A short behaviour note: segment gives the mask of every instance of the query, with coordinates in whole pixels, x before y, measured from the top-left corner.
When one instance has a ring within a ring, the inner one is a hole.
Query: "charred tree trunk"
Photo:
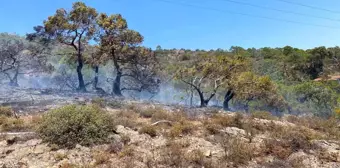
[[[122,72],[117,59],[115,55],[115,53],[114,48],[111,52],[115,68],[117,72],[116,75],[115,80],[113,82],[112,95],[121,96],[122,96],[121,89],[120,84],[121,86],[121,82]]]
[[[95,74],[93,85],[94,89],[97,89],[98,87],[98,82],[99,70],[99,66],[95,66],[94,68]]]
[[[78,56],[78,61],[77,72],[79,85],[78,87],[78,91],[85,92],[86,92],[86,89],[84,81],[82,72],[83,64],[83,59],[82,61],[81,56]]]
[[[18,66],[15,71],[15,73],[13,77],[9,77],[11,76],[8,74],[7,75],[9,79],[10,80],[9,85],[15,87],[19,87],[18,80],[19,70],[19,66]]]
[[[234,94],[232,90],[228,90],[228,91],[225,96],[224,99],[223,105],[223,109],[227,111],[227,110],[231,110],[229,108],[229,102],[234,96]]]
[[[77,58],[78,64],[77,68],[78,82],[79,82],[78,91],[85,92],[86,92],[86,87],[83,77],[82,70],[84,63],[83,61],[82,50],[81,42],[82,36],[84,32],[80,34],[78,41],[78,47],[74,44],[74,40],[72,43],[72,44],[77,51]]]
[[[209,101],[205,100],[204,97],[203,93],[199,90],[197,90],[200,98],[200,103],[201,101],[200,107],[207,107]]]
[[[121,71],[118,71],[116,75],[116,77],[113,83],[113,90],[112,94],[119,96],[122,96],[120,85],[121,81],[122,74]]]

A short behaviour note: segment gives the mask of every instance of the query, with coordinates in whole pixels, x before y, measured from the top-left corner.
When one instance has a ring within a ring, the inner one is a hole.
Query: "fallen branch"
[[[2,132],[1,131],[0,136],[3,135],[22,135],[33,134],[37,134],[34,132]]]
[[[153,126],[163,123],[166,123],[170,125],[171,127],[172,123],[173,122],[166,120],[160,120],[162,121],[158,121],[150,125]]]

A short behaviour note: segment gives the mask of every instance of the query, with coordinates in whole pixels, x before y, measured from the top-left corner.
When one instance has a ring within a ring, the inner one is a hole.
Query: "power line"
[[[340,14],[340,11],[336,11],[327,9],[314,6],[304,4],[296,2],[289,1],[285,0],[276,0],[279,1],[295,5],[300,6],[301,6],[317,10],[324,11],[332,13]]]
[[[220,12],[233,14],[246,16],[255,18],[259,18],[264,19],[277,21],[282,22],[298,24],[303,25],[319,27],[327,28],[332,29],[340,29],[340,27],[329,26],[325,25],[313,24],[314,23],[301,22],[297,21],[289,20],[282,19],[269,17],[265,16],[256,15],[244,13],[231,11],[227,10],[222,10],[214,8],[212,8],[204,6],[195,5],[187,3],[181,2],[177,2],[165,0],[152,0],[150,1],[164,2],[166,3],[178,5],[191,7],[195,8],[199,8],[207,10],[215,11]]]
[[[335,19],[326,17],[319,16],[307,14],[291,11],[285,10],[274,8],[267,7],[259,5],[249,3],[245,2],[241,2],[232,0],[222,0],[220,1],[224,1],[237,4],[248,6],[254,7],[262,9],[270,10],[279,12],[283,13],[287,13],[297,15],[308,17],[314,18],[323,19],[327,20],[340,22],[340,20],[339,19]]]

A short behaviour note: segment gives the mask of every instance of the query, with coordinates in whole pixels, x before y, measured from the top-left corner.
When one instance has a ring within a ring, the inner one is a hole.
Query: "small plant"
[[[252,118],[255,118],[269,120],[276,120],[276,116],[275,118],[270,112],[264,111],[255,111],[257,112],[253,112],[251,115]]]
[[[109,163],[110,159],[110,154],[106,152],[98,152],[100,153],[95,153],[93,156],[93,157],[95,161],[95,165],[100,165],[104,164]]]
[[[204,125],[206,132],[210,135],[215,135],[220,133],[221,128],[222,127],[216,124],[210,123],[208,123]]]
[[[0,116],[11,117],[13,116],[13,111],[11,107],[0,106]]]
[[[66,158],[67,158],[67,154],[63,153],[56,153],[54,157],[56,161],[60,161]]]
[[[42,117],[42,121],[39,125],[37,130],[42,139],[46,142],[58,145],[61,147],[67,147],[71,148],[78,144],[86,146],[105,142],[108,140],[108,136],[114,129],[111,123],[111,117],[103,111],[97,106],[83,106],[69,105],[50,111]]]
[[[155,126],[145,126],[143,127],[139,130],[140,135],[141,134],[147,134],[151,136],[152,137],[156,137],[157,135],[157,130]]]
[[[212,124],[218,125],[222,127],[232,127],[243,128],[243,120],[244,118],[242,114],[238,113],[237,112],[235,116],[229,116],[221,114],[216,114],[212,116],[210,121],[207,122],[210,122]]]
[[[123,148],[123,143],[119,142],[114,142],[110,144],[107,151],[110,153],[113,153],[118,154]]]
[[[173,138],[176,137],[180,136],[181,135],[186,135],[192,133],[194,129],[193,125],[187,122],[183,122],[185,123],[176,123],[175,126],[174,124],[170,130],[169,135],[169,136]]]
[[[139,113],[141,117],[146,118],[150,118],[156,113],[155,109],[143,109],[145,110],[141,110]]]
[[[134,128],[138,127],[137,126],[137,122],[136,121],[138,117],[138,114],[133,111],[129,110],[122,110],[115,114],[114,114],[112,122],[112,124],[116,126],[117,125],[121,125],[125,127]]]
[[[114,100],[112,101],[107,102],[107,105],[112,108],[119,109],[123,107],[123,105],[121,101]]]
[[[128,146],[126,147],[119,153],[119,157],[122,157],[120,158],[125,157],[130,157],[134,156],[134,149],[131,147]]]
[[[274,139],[269,139],[265,141],[265,147],[266,145],[265,152],[266,154],[270,154],[273,155],[278,158],[284,160],[288,158],[292,153],[293,152],[290,146],[289,142],[285,141],[282,141]]]
[[[106,106],[106,102],[105,99],[101,98],[95,98],[91,100],[91,103],[100,106],[98,107],[102,107],[102,108]]]
[[[64,162],[58,167],[63,168],[78,168],[81,167],[74,164],[72,164],[68,162]]]
[[[131,140],[129,136],[127,135],[123,135],[122,134],[121,139],[124,145],[127,145]]]
[[[236,165],[242,165],[246,164],[250,161],[251,161],[254,156],[252,148],[248,143],[245,143],[240,140],[235,138],[236,139],[230,139],[228,142],[227,146],[229,146],[228,152],[225,156],[227,160],[233,162],[235,166]]]

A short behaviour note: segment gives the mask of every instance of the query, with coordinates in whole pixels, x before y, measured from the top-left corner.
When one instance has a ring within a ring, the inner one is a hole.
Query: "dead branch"
[[[172,122],[167,120],[160,120],[162,121],[158,121],[150,125],[153,126],[163,123],[167,123],[168,125],[172,126]]]

